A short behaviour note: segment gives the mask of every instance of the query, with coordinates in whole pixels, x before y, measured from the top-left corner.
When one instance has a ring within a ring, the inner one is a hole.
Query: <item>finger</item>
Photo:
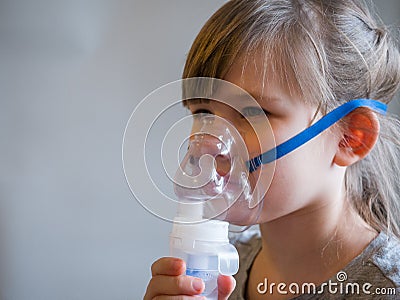
[[[236,285],[236,283],[235,279],[231,276],[220,275],[218,278],[218,300],[227,300],[233,291]]]
[[[157,260],[152,264],[151,269],[152,276],[161,275],[165,275],[176,276],[181,275],[185,273],[186,267],[185,263],[182,259],[170,257],[164,257]]]
[[[157,296],[166,295],[174,296],[175,295],[186,295],[191,296],[201,294],[204,289],[204,282],[199,278],[184,275],[178,276],[174,276],[159,275],[152,277],[147,288],[145,299],[152,299]]]

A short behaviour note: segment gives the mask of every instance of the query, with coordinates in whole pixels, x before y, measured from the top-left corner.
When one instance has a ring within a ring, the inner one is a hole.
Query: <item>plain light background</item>
[[[157,258],[168,254],[168,236],[170,225],[147,212],[132,196],[125,181],[121,159],[121,144],[125,125],[135,105],[152,91],[162,85],[180,78],[186,54],[195,36],[208,17],[225,1],[219,0],[141,0],[86,0],[60,1],[0,0],[0,266],[0,300],[72,300],[141,299],[150,277],[150,265]],[[386,23],[399,25],[400,2],[396,0],[376,1]]]

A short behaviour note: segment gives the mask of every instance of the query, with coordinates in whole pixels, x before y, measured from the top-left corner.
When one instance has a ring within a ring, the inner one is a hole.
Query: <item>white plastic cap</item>
[[[203,222],[190,224],[174,222],[173,228],[170,236],[171,246],[171,250],[176,251],[171,254],[178,253],[187,261],[188,267],[201,270],[218,270],[219,273],[226,275],[232,275],[238,272],[239,264],[239,258],[237,250],[233,245],[229,244],[228,235],[229,224],[225,221],[211,220],[207,220]],[[180,221],[178,216],[175,220]]]
[[[205,220],[204,222],[190,223],[184,223],[189,220],[185,217],[176,217],[174,220],[173,229],[172,227],[171,237],[179,238],[183,240],[194,241],[219,242],[229,242],[228,236],[229,224],[228,222],[216,220]]]

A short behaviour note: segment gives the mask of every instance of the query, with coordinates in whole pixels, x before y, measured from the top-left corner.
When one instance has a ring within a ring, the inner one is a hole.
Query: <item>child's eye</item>
[[[212,114],[210,115],[214,114],[209,110],[205,109],[200,109],[196,110],[192,113],[193,115],[198,114]]]
[[[242,109],[242,115],[246,117],[250,117],[259,116],[267,115],[267,117],[269,113],[265,110],[260,107],[246,107]]]

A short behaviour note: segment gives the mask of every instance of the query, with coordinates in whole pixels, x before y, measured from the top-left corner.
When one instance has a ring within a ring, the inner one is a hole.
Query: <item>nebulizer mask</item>
[[[217,278],[219,274],[232,275],[238,271],[239,258],[235,247],[228,242],[228,221],[240,225],[248,225],[256,223],[258,215],[261,211],[260,196],[261,192],[256,183],[255,172],[252,179],[245,162],[249,160],[248,150],[241,134],[229,121],[216,115],[204,114],[194,115],[193,130],[188,143],[188,149],[175,175],[174,182],[174,190],[180,201],[170,237],[171,255],[181,257],[186,261],[187,269],[186,273],[203,279],[206,288],[203,294],[209,299],[217,299]]]
[[[203,219],[224,220],[237,225],[249,225],[255,223],[261,209],[260,196],[266,189],[260,191],[262,185],[259,181],[259,174],[250,174],[246,163],[250,158],[246,144],[240,132],[227,120],[217,115],[205,114],[193,114],[194,121],[192,134],[189,139],[187,152],[175,174],[174,183],[175,193],[180,201],[178,208],[178,217],[196,221]]]
[[[256,223],[261,212],[266,193],[272,180],[276,160],[291,152],[316,136],[356,108],[363,106],[384,114],[386,110],[385,104],[370,99],[359,99],[350,101],[333,110],[311,126],[280,145],[276,146],[272,130],[267,118],[255,100],[240,88],[226,81],[208,78],[189,78],[163,87],[161,92],[151,94],[141,102],[132,115],[125,132],[123,155],[125,176],[134,195],[144,207],[158,217],[173,222],[172,230],[170,234],[170,255],[185,259],[187,268],[186,274],[202,278],[205,283],[205,290],[202,294],[209,299],[217,299],[217,278],[219,274],[232,275],[238,271],[238,253],[228,239],[229,224],[248,226]],[[193,113],[178,118],[172,111],[176,111],[176,103],[190,99],[205,99],[218,102],[216,114]],[[161,149],[160,162],[154,157],[147,157],[149,149]],[[162,114],[158,113],[148,116],[154,109],[155,102],[165,108]],[[144,139],[142,151],[137,155],[131,155],[138,147],[137,139]],[[156,184],[163,176],[167,179],[164,184]],[[249,107],[258,113],[245,114]],[[155,142],[164,137],[161,145]],[[168,205],[160,205],[166,198]],[[154,188],[147,188],[146,183],[150,183]],[[150,132],[157,137],[152,141]],[[168,123],[168,118],[163,119],[167,115],[172,122]],[[151,180],[146,181],[146,173]],[[162,188],[171,187],[169,191]]]

